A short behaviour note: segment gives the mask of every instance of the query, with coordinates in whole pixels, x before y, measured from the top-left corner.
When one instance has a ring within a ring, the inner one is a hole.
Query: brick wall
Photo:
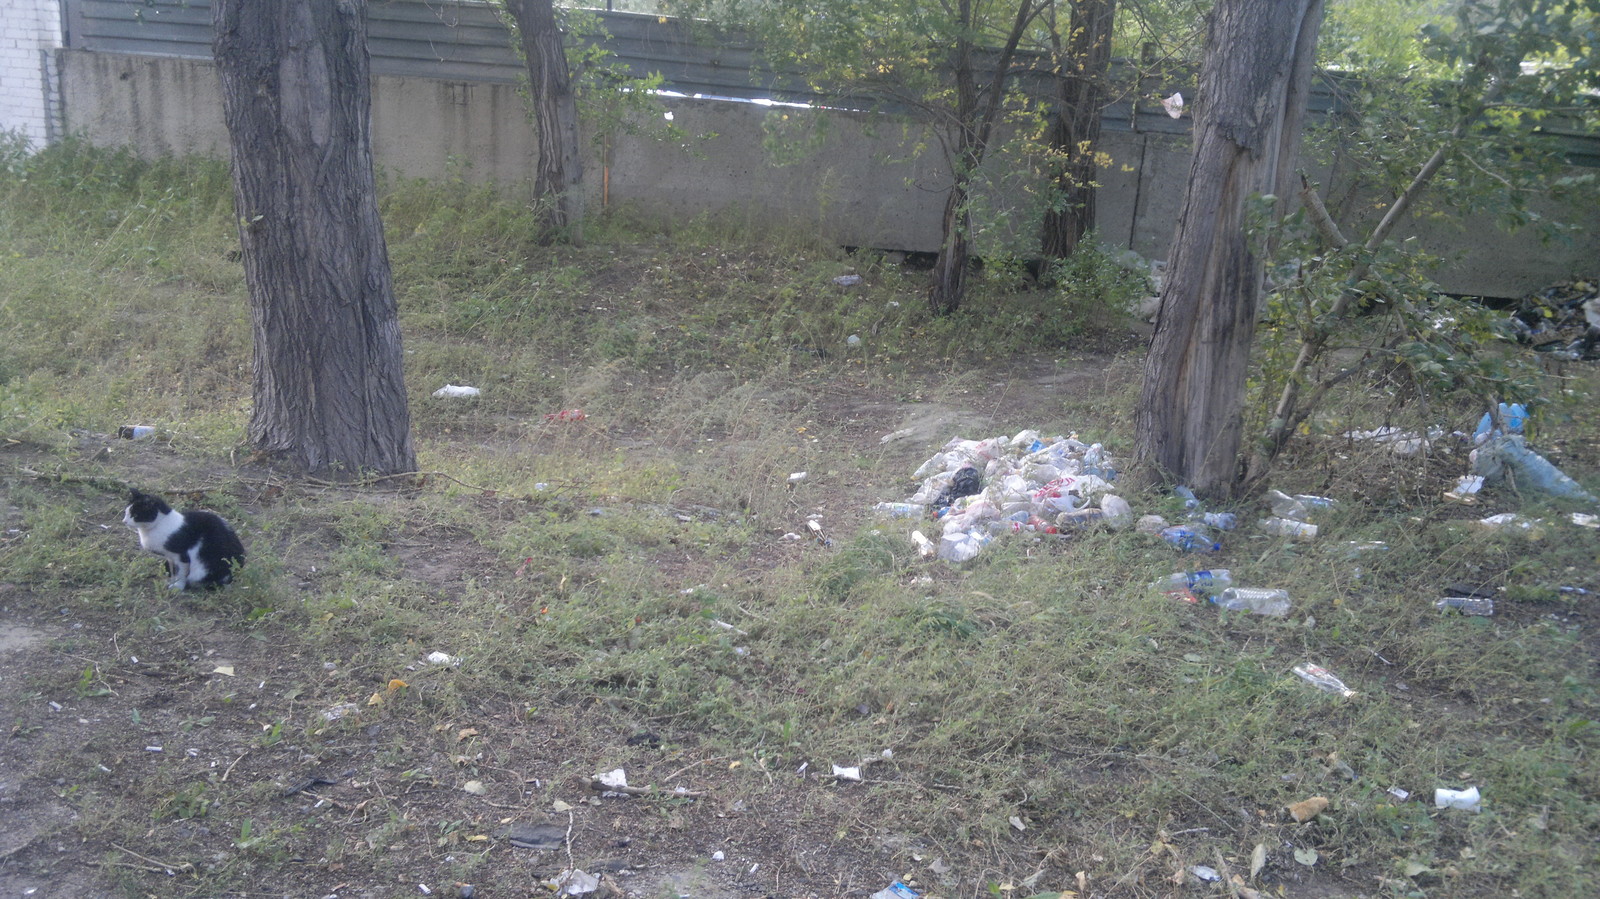
[[[60,121],[59,80],[56,74],[56,49],[62,46],[60,0],[0,0],[0,130],[17,131],[24,135],[36,150],[58,135]]]

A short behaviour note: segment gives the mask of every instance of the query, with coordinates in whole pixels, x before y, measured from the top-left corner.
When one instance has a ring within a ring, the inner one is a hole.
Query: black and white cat
[[[165,559],[170,579],[168,586],[174,590],[182,590],[191,586],[218,587],[231,583],[234,569],[244,564],[245,550],[238,536],[222,518],[213,512],[201,510],[175,511],[160,498],[132,490],[130,505],[125,509],[124,523],[138,533],[141,547]]]

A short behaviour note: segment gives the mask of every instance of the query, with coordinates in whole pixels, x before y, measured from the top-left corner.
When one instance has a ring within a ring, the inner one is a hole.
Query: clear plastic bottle
[[[1196,602],[1198,597],[1210,597],[1231,585],[1231,572],[1225,568],[1213,570],[1201,570],[1189,573],[1177,572],[1159,579],[1152,586],[1157,592],[1177,596],[1191,602]]]
[[[879,502],[874,507],[875,512],[897,518],[904,517],[920,517],[926,514],[927,507],[921,504],[906,502]]]
[[[1185,552],[1215,552],[1221,550],[1221,544],[1212,539],[1204,529],[1185,526],[1171,526],[1160,530],[1160,536],[1172,545]]]
[[[1280,589],[1268,589],[1229,587],[1212,597],[1212,602],[1226,609],[1234,611],[1246,611],[1273,617],[1286,617],[1289,611],[1290,603],[1288,592]]]
[[[1435,601],[1434,606],[1442,611],[1453,609],[1464,615],[1485,616],[1492,616],[1494,612],[1494,602],[1492,598],[1463,597],[1445,597]]]
[[[1341,679],[1319,666],[1307,663],[1303,663],[1293,667],[1294,673],[1319,689],[1328,692],[1335,692],[1347,697],[1354,696],[1356,692],[1348,687]]]

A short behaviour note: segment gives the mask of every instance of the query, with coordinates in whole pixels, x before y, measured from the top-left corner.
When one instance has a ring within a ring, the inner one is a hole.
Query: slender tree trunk
[[[1322,0],[1219,0],[1211,15],[1207,49],[1198,91],[1195,148],[1185,197],[1164,282],[1161,309],[1148,354],[1136,423],[1134,465],[1144,480],[1175,480],[1213,498],[1230,496],[1240,482],[1241,409],[1263,270],[1245,235],[1245,208],[1251,196],[1271,193],[1290,197],[1307,89],[1322,15]]]
[[[369,135],[370,92],[364,3],[350,0],[214,0],[215,52],[230,139],[236,208],[254,329],[254,408],[248,435],[257,449],[282,456],[306,472],[344,477],[415,470],[400,333],[387,252],[378,212]]]
[[[583,212],[583,174],[576,103],[561,34],[551,0],[508,0],[507,6],[515,22],[522,41],[529,81],[538,155],[534,192],[543,212],[544,238],[548,240],[563,234],[575,240]]]
[[[1046,137],[1053,154],[1055,196],[1043,219],[1040,251],[1048,259],[1069,257],[1094,225],[1096,216],[1096,155],[1100,140],[1102,112],[1106,103],[1105,80],[1111,64],[1111,42],[1117,0],[1073,0],[1065,46],[1057,29],[1052,28],[1057,106]]]
[[[930,307],[936,316],[957,312],[964,297],[970,253],[970,220],[968,205],[975,179],[985,156],[1003,104],[1006,83],[1018,44],[1030,23],[1050,0],[1020,0],[1007,40],[999,53],[991,82],[980,91],[973,59],[974,0],[957,0],[958,32],[953,49],[952,66],[956,99],[953,146],[946,144],[955,178],[944,209],[941,251],[935,264],[929,297]]]

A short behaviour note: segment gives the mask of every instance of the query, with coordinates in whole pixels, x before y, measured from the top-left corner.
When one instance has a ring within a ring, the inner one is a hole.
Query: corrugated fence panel
[[[692,96],[827,103],[829,98],[810,89],[799,75],[753,70],[754,46],[746,35],[707,24],[645,14],[586,10],[576,15],[596,17],[604,33],[597,37],[631,76],[662,75],[664,89]],[[522,64],[509,45],[508,31],[491,5],[473,0],[373,0],[369,6],[369,50],[374,74],[513,84],[521,78]],[[212,28],[210,0],[65,0],[65,44],[74,49],[210,60]],[[1122,67],[1123,77],[1114,72],[1111,81],[1127,84],[1128,95],[1113,102],[1103,113],[1102,127],[1111,130],[1181,134],[1190,131],[1191,118],[1170,119],[1153,99],[1170,92],[1170,86],[1145,82],[1135,89],[1132,71]],[[1308,104],[1311,116],[1326,116],[1339,109],[1340,83],[1352,76],[1327,72],[1314,87]],[[1574,164],[1600,166],[1600,140],[1553,125],[1547,128],[1560,136]],[[1044,78],[1024,76],[1026,90],[1046,91]]]

